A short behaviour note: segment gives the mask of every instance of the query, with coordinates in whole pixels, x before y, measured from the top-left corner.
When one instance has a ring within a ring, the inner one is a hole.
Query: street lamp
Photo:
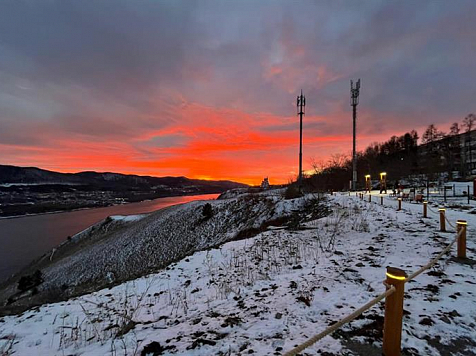
[[[386,195],[387,192],[387,188],[386,179],[387,173],[385,172],[381,172],[380,175],[380,195],[384,190]]]
[[[366,174],[368,175],[365,175],[366,189],[370,194],[371,190],[371,178],[370,174]]]

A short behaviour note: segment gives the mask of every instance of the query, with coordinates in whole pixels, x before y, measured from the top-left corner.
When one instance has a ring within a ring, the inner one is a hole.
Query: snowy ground
[[[436,214],[427,219],[421,219],[422,205],[404,203],[402,211],[396,212],[397,201],[387,198],[383,207],[376,201],[369,203],[354,196],[340,195],[328,198],[333,212],[328,217],[306,223],[306,229],[293,231],[273,227],[252,238],[227,243],[216,249],[200,252],[171,265],[164,271],[61,303],[46,305],[26,312],[19,316],[0,318],[0,354],[31,355],[130,355],[149,354],[214,355],[279,355],[353,311],[382,292],[386,266],[399,267],[410,273],[425,264],[454,238],[454,232],[440,233]],[[406,355],[476,355],[476,279],[471,259],[465,265],[454,260],[455,248],[432,269],[406,285],[405,310],[402,344]],[[305,351],[309,355],[378,355],[380,350],[383,303],[367,312],[360,318]],[[450,220],[465,218],[468,222],[468,258],[475,259],[475,238],[476,216],[463,210],[447,212]]]

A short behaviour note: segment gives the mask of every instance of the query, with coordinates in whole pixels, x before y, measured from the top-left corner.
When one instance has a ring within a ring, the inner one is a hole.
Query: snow
[[[159,342],[163,354],[200,355],[281,354],[349,314],[384,291],[385,266],[403,268],[409,274],[425,264],[445,247],[455,236],[454,232],[440,233],[437,214],[421,219],[422,205],[403,202],[403,211],[396,211],[397,201],[386,196],[384,207],[377,198],[371,203],[344,194],[328,197],[331,212],[327,217],[306,222],[303,229],[295,230],[271,228],[251,238],[225,243],[218,248],[196,252],[161,271],[122,284],[59,303],[43,305],[16,316],[0,318],[0,352],[22,355],[136,355],[152,342]],[[429,355],[444,355],[445,348],[452,354],[472,355],[476,347],[473,341],[476,330],[476,281],[473,266],[454,261],[455,247],[437,265],[406,285],[402,345],[410,354]],[[361,341],[378,351],[381,346],[381,337],[362,331],[383,316],[383,302],[356,320],[306,350],[307,355],[332,354],[359,354],[349,341]],[[463,218],[468,221],[468,257],[474,260],[476,216],[465,210],[446,210],[450,221]],[[301,205],[298,199],[279,202],[276,210],[288,211]]]
[[[0,184],[0,187],[5,187],[24,186],[32,186],[51,185],[67,185],[72,186],[77,185],[81,185],[81,183],[76,183],[60,182],[54,183],[56,182],[42,182],[40,183],[4,183]]]
[[[148,215],[146,214],[141,214],[137,215],[128,215],[122,216],[124,215],[118,215],[110,216],[111,219],[115,221],[128,222],[133,222],[138,221],[142,219]]]

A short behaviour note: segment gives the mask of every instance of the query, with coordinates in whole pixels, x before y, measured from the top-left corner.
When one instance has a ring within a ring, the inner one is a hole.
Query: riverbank
[[[155,198],[138,200],[136,201],[125,201],[118,203],[112,203],[105,205],[94,205],[78,208],[70,208],[62,210],[55,210],[38,213],[22,213],[17,215],[13,215],[5,216],[0,212],[0,220],[7,219],[23,218],[24,217],[38,216],[50,214],[57,214],[71,212],[81,211],[93,209],[113,207],[116,206],[125,206],[131,204],[139,203],[150,202],[154,201],[158,199],[171,198],[176,198],[183,197],[212,195],[217,197],[222,193],[217,193],[205,194],[197,193],[195,194],[179,195],[181,194],[174,195],[160,196]]]
[[[190,196],[209,195],[197,192],[197,193],[185,194],[157,195],[148,195],[144,198],[138,197],[137,196],[133,199],[127,200],[115,198],[113,201],[106,200],[102,202],[80,203],[76,202],[76,205],[59,205],[64,208],[57,208],[58,204],[45,206],[36,204],[25,204],[5,206],[7,205],[1,205],[0,214],[0,220],[5,219],[9,219],[49,214],[55,214],[68,212],[81,211],[91,209],[105,208],[115,206],[152,201],[158,199]],[[220,193],[212,192],[210,195],[219,195]],[[29,211],[39,211],[37,212],[27,212]]]
[[[75,234],[87,228],[112,215],[132,215],[152,212],[172,205],[185,203],[190,201],[216,199],[219,194],[207,194],[162,198],[136,203],[123,204],[100,208],[76,210],[78,211],[33,215],[4,219],[0,219],[0,242],[3,246],[0,250],[0,281],[8,278],[11,274],[19,271],[33,260],[46,253]]]
[[[198,250],[210,248],[231,240],[245,238],[254,235],[270,224],[281,225],[295,215],[294,210],[300,210],[311,198],[303,198],[291,202],[283,199],[282,195],[254,194],[244,194],[234,198],[205,201],[195,201],[180,205],[175,205],[149,214],[141,220],[126,224],[108,218],[81,233],[67,240],[62,240],[61,246],[47,252],[23,274],[30,274],[38,269],[42,271],[44,281],[38,288],[38,293],[17,298],[16,284],[20,276],[10,279],[8,285],[0,291],[0,300],[7,300],[13,296],[15,302],[11,302],[2,310],[7,311],[50,301],[51,297],[64,299],[109,285],[118,283],[156,271]]]

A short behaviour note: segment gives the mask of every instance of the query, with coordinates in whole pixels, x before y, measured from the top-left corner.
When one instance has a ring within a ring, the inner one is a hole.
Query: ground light
[[[457,246],[457,257],[460,258],[465,259],[466,257],[466,234],[467,224],[466,220],[457,220],[457,231],[458,235]]]
[[[438,210],[440,214],[440,231],[442,232],[446,232],[445,214],[446,209],[444,208],[439,208]]]

